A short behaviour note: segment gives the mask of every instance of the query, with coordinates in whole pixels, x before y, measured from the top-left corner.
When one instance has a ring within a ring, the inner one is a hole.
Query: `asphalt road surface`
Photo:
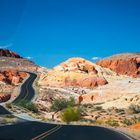
[[[29,73],[30,75],[28,79],[22,84],[20,93],[19,96],[11,103],[17,103],[21,101],[21,100],[25,100],[30,102],[33,98],[35,94],[34,88],[32,86],[33,83],[37,76],[37,75],[33,73]]]
[[[33,83],[37,76],[37,75],[33,73],[29,73],[30,76],[29,77],[26,81],[22,84],[19,96],[11,103],[17,103],[24,99],[24,100],[29,101],[31,101],[33,98],[35,94],[35,92],[32,86]],[[11,112],[10,112],[4,108],[4,107],[0,105],[0,115],[4,115],[11,114]]]
[[[0,104],[0,115],[4,115],[11,114],[11,112],[10,112],[2,106]]]
[[[61,125],[48,124],[44,123],[36,122],[23,122],[25,123],[20,123],[13,125],[11,125],[0,127],[0,140],[133,140],[132,138],[127,136],[123,134],[106,128],[94,126],[83,126]]]
[[[106,128],[94,126],[86,126],[58,125],[44,123],[38,122],[28,121],[24,121],[26,122],[17,122],[16,124],[1,126],[0,129],[0,140],[135,140],[130,137],[126,135],[116,131],[111,130]],[[33,83],[36,78],[36,74],[30,73],[30,77],[25,81],[21,87],[21,91],[19,95],[13,102],[13,103],[17,103],[24,99],[30,101],[31,101],[35,94],[34,90],[32,86]],[[8,113],[8,111],[2,107],[0,105],[0,113]]]

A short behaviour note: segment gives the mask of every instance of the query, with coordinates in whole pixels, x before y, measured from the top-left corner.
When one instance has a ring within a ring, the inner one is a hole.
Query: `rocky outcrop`
[[[112,74],[111,71],[108,72],[95,64],[91,62],[81,58],[71,58],[50,70],[49,69],[47,74],[41,74],[38,84],[42,86],[51,86],[68,87],[72,86],[75,87],[84,87],[91,88],[107,84],[108,83],[106,79],[104,78],[104,74],[106,75],[110,73]]]
[[[24,72],[20,72],[13,70],[6,70],[4,71],[0,71],[0,81],[3,81],[8,84],[17,85],[21,82],[22,82],[22,80],[28,75]]]
[[[96,64],[106,68],[108,68],[113,71],[114,71],[118,74],[131,76],[134,77],[140,77],[140,53],[122,53],[124,54],[120,54],[114,55],[110,57],[104,59],[97,62],[96,63]]]
[[[66,61],[55,67],[53,68],[56,70],[65,71],[63,72],[70,71],[77,72],[90,73],[97,74],[98,72],[95,68],[94,64],[91,62],[81,58],[71,58]]]
[[[94,78],[90,77],[89,78],[81,80],[81,85],[79,86],[84,87],[91,87],[92,88],[98,86],[104,85],[108,83],[106,79],[104,78],[98,77]]]
[[[27,59],[23,58],[19,55],[14,52],[12,52],[9,50],[4,49],[0,49],[0,70],[15,69],[13,70],[22,71],[30,71],[35,72],[37,71],[39,67],[36,65],[31,61]]]
[[[2,102],[6,102],[7,101],[11,98],[11,94],[0,94],[0,104]]]
[[[6,57],[10,57],[19,58],[23,58],[14,52],[12,52],[6,49],[0,49],[0,58],[1,56]]]

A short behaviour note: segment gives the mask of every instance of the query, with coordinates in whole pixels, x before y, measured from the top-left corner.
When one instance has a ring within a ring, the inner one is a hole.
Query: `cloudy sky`
[[[70,57],[76,56],[85,58],[89,60],[94,61],[116,53],[127,52],[140,52],[140,0],[0,0],[0,48],[7,48],[13,51],[15,51],[19,54],[30,59],[31,59],[41,66],[52,67],[57,64],[65,60]]]

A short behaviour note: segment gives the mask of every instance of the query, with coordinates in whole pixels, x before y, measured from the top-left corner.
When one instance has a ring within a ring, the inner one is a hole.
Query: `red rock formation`
[[[6,102],[7,101],[11,98],[11,94],[0,94],[0,104],[2,102]]]
[[[14,70],[7,70],[3,71],[0,71],[0,81],[3,81],[9,84],[17,85],[19,83],[25,78],[27,74],[24,72],[18,72]]]
[[[0,73],[0,81],[3,81],[5,77],[4,76],[4,75]]]
[[[132,125],[131,124],[130,128],[140,130],[140,122],[137,123]]]
[[[76,57],[78,58],[71,58],[66,61],[55,67],[54,68],[54,69],[64,71],[70,71],[77,72],[90,73],[97,74],[98,72],[95,68],[95,67],[92,62],[88,61],[84,59],[80,58]]]
[[[112,69],[111,70],[116,72],[118,74],[126,75],[136,77],[140,77],[140,53],[135,54],[137,53],[132,54],[134,53],[129,54],[131,53],[127,53],[125,54],[121,54],[115,55],[105,59],[101,60],[97,62],[96,63],[96,64],[106,68]]]
[[[8,57],[21,58],[23,58],[14,52],[12,52],[6,49],[0,49],[0,56]]]
[[[108,83],[106,79],[105,78],[97,77],[89,77],[85,79],[80,79],[79,83],[78,81],[80,87],[86,87],[95,88],[93,87],[104,85]]]
[[[42,85],[52,86],[63,87],[82,87],[93,88],[99,86],[104,85],[108,83],[106,79],[105,79],[103,75],[101,75],[101,71],[102,71],[100,67],[93,63],[82,58],[71,58],[66,61],[55,67],[53,69],[48,71],[47,75],[43,75],[40,77],[39,84]]]

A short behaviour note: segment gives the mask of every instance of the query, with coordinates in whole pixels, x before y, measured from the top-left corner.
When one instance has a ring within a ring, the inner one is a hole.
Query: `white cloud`
[[[26,57],[25,58],[30,60],[34,58],[30,56],[28,56]]]
[[[91,59],[95,61],[96,60],[100,60],[102,58],[100,57],[96,57],[98,56],[94,57]]]
[[[5,45],[0,45],[0,49],[6,49],[12,46],[13,44],[14,43],[10,43]]]

